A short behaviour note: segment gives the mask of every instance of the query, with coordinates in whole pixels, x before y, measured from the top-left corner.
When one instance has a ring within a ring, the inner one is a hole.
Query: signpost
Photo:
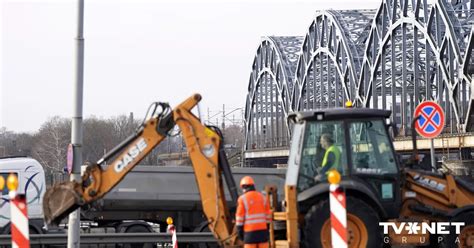
[[[444,127],[445,122],[445,118],[444,113],[441,107],[436,102],[432,101],[424,101],[416,107],[414,114],[415,119],[418,115],[419,117],[415,124],[415,129],[420,136],[431,139],[431,149],[430,147],[432,169],[436,171],[436,166],[434,150],[434,143],[433,138],[437,137],[442,131]]]
[[[77,28],[76,67],[76,79],[74,87],[74,100],[73,104],[74,110],[72,118],[71,131],[71,142],[73,145],[72,149],[74,150],[71,166],[70,179],[71,181],[75,181],[81,183],[80,167],[83,163],[82,156],[83,132],[83,119],[82,115],[83,111],[83,92],[84,70],[84,39],[83,35],[84,13],[84,0],[78,0],[78,13],[77,17],[78,22]],[[80,248],[80,208],[77,208],[76,210],[69,214],[68,225],[68,237],[67,248]]]

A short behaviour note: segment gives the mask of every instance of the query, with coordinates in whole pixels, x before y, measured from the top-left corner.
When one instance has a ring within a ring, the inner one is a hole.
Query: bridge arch
[[[453,6],[443,0],[438,0],[431,6],[420,0],[384,0],[375,14],[366,43],[363,62],[357,87],[356,102],[365,107],[388,109],[392,110],[393,121],[401,128],[401,135],[407,135],[413,116],[414,108],[423,100],[434,100],[441,104],[446,116],[448,131],[457,132],[464,130],[464,124],[470,99],[470,91],[469,82],[462,71],[464,61],[460,47],[464,48],[466,37],[459,30],[455,32],[454,26],[460,23],[454,12]]]
[[[297,60],[303,38],[301,37],[285,36],[280,37],[272,36],[263,38],[257,50],[252,66],[248,87],[248,93],[246,98],[245,115],[245,135],[244,150],[261,149],[270,149],[276,147],[286,147],[289,143],[289,132],[287,120],[287,116],[292,110],[289,94],[292,90]]]
[[[294,91],[292,95],[293,109],[298,110],[318,109],[343,106],[345,100],[353,100],[358,77],[358,71],[361,62],[359,56],[361,50],[358,43],[363,43],[362,35],[353,35],[353,32],[362,33],[369,22],[370,12],[346,11],[339,11],[329,10],[318,12],[315,17],[310,26],[303,42],[302,51],[298,61],[298,66],[296,72],[296,79]]]

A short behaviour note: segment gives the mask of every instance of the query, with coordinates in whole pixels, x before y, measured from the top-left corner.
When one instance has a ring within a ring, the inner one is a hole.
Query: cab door
[[[400,175],[392,143],[390,140],[384,120],[380,119],[366,119],[364,120],[352,120],[347,123],[348,128],[350,143],[349,149],[350,153],[349,157],[353,178],[368,186],[375,194],[386,211],[389,218],[398,217],[401,202],[400,179]]]

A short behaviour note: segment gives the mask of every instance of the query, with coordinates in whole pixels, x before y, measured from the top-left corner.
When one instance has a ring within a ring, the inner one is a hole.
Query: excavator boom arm
[[[57,224],[70,213],[82,205],[92,202],[101,198],[106,194],[125,177],[127,173],[131,170],[165,138],[169,130],[174,127],[174,123],[172,119],[172,113],[168,105],[164,103],[155,103],[153,112],[150,118],[143,123],[134,134],[130,136],[94,164],[86,167],[81,182],[74,181],[70,182],[65,182],[55,185],[45,193],[43,204],[44,215],[47,224],[53,223]],[[154,114],[159,106],[162,110],[159,114]],[[194,96],[184,101],[187,102],[194,101]],[[194,105],[190,104],[191,108],[197,104],[195,101]]]
[[[203,210],[208,222],[208,226],[211,231],[223,246],[230,246],[234,245],[238,242],[235,227],[232,223],[232,218],[230,214],[225,195],[222,179],[223,171],[229,168],[228,164],[222,164],[227,162],[219,161],[222,137],[217,129],[212,129],[202,124],[198,118],[184,105],[179,105],[173,112],[174,121],[179,127],[182,133],[194,170],[197,185],[200,193]],[[232,189],[232,183],[227,182],[233,199],[236,195],[236,189]],[[226,177],[228,181],[230,177]]]
[[[43,204],[44,215],[47,224],[53,223],[57,224],[70,213],[81,206],[100,199],[122,180],[140,161],[165,139],[168,132],[177,124],[180,128],[193,165],[195,175],[201,198],[204,213],[207,218],[210,229],[222,245],[233,246],[239,242],[235,234],[235,230],[225,197],[222,179],[222,174],[225,174],[233,202],[236,201],[237,193],[227,162],[222,162],[221,144],[222,138],[218,130],[214,130],[202,124],[199,119],[191,111],[201,99],[200,94],[195,94],[170,111],[168,105],[159,103],[163,110],[159,115],[153,114],[135,133],[113,149],[95,164],[87,167],[82,177],[82,182],[64,182],[53,186],[45,193]]]

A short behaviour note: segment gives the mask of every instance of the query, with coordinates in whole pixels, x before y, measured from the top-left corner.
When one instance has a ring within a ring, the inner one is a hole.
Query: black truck
[[[113,228],[117,232],[151,232],[160,230],[162,233],[166,228],[166,218],[171,216],[178,231],[191,232],[200,232],[206,230],[206,222],[202,210],[200,198],[192,166],[156,166],[138,165],[126,177],[103,198],[82,209],[81,214],[84,223],[90,222],[92,226]],[[243,176],[249,175],[255,178],[257,189],[263,191],[265,185],[275,184],[282,200],[284,196],[283,187],[284,186],[286,169],[266,168],[246,168],[236,167],[231,170],[237,184]],[[230,196],[226,188],[226,196],[229,200]]]

